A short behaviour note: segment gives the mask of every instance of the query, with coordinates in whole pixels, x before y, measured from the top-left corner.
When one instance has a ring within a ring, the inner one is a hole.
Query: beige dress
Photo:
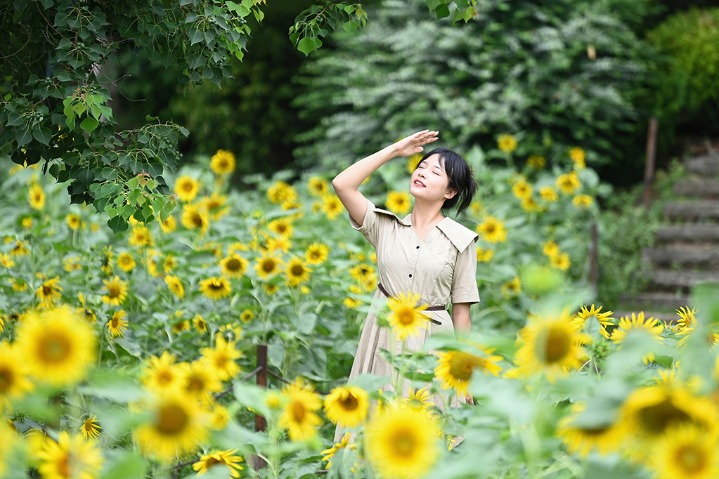
[[[376,249],[379,281],[390,296],[411,292],[420,294],[420,303],[432,306],[444,306],[453,303],[476,303],[480,301],[476,278],[476,250],[474,243],[479,235],[450,218],[446,217],[421,240],[416,235],[409,215],[402,219],[388,211],[378,208],[368,200],[368,207],[361,228],[350,219],[353,228],[361,232]],[[379,327],[373,307],[364,324],[351,371],[350,377],[366,374],[394,377],[396,373],[392,367],[380,354],[380,349],[389,350],[392,343],[396,354],[401,351],[401,343],[397,340],[390,342],[389,334],[393,333],[387,328]],[[437,331],[452,332],[454,327],[448,310],[426,312],[434,321],[428,323],[427,329],[420,334],[406,339],[405,351],[415,351],[420,349],[428,336]],[[379,290],[375,292],[374,303],[385,297]]]

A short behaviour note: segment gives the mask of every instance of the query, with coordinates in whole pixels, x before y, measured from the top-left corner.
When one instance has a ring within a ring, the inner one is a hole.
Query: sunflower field
[[[395,377],[361,376],[346,382],[362,322],[370,307],[377,283],[373,252],[362,236],[350,228],[347,215],[328,182],[334,174],[279,172],[271,178],[243,175],[245,188],[232,188],[229,179],[235,168],[234,154],[222,150],[186,165],[169,179],[175,209],[154,210],[149,198],[143,222],[132,220],[128,231],[113,236],[104,216],[88,206],[70,205],[66,184],[51,183],[38,167],[0,166],[0,336],[0,478],[308,478],[313,477],[404,478],[713,478],[719,476],[719,375],[715,343],[719,337],[719,292],[712,284],[696,289],[692,305],[679,309],[676,322],[668,325],[639,311],[615,318],[609,305],[596,305],[590,282],[590,226],[599,222],[598,198],[611,192],[587,164],[583,148],[554,151],[550,156],[524,155],[515,135],[500,135],[495,148],[466,152],[480,185],[476,201],[458,220],[477,231],[478,281],[482,302],[472,308],[473,330],[467,337],[432,336],[424,351],[410,351],[390,358],[398,373]],[[402,216],[412,208],[406,182],[419,157],[393,161],[374,174],[363,187],[367,197]],[[424,327],[423,308],[408,295],[380,307],[387,328],[401,320],[403,334]],[[117,178],[117,207],[149,197],[156,180],[146,173],[130,178]],[[256,384],[257,364],[266,350],[269,379],[264,387]],[[411,385],[408,395],[395,394],[403,380]]]

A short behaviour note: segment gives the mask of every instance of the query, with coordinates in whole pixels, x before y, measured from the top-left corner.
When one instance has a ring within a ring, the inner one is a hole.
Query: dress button
[[[409,277],[410,278],[412,278],[412,274],[410,272]]]
[[[417,244],[416,249],[419,249],[421,247],[418,245]]]

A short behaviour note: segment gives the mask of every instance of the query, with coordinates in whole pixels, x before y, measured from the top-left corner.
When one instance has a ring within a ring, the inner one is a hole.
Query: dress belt
[[[430,306],[425,309],[425,311],[442,311],[446,310],[446,306]],[[391,297],[387,291],[381,284],[382,283],[378,283],[378,288],[385,296],[389,298]],[[429,321],[435,324],[441,325],[442,323],[430,317],[427,317]]]

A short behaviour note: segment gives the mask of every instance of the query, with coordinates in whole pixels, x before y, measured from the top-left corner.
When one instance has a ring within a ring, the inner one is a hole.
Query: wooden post
[[[657,118],[652,117],[649,122],[646,150],[646,157],[644,179],[644,187],[642,195],[642,203],[645,208],[648,208],[651,202],[653,185],[655,173],[656,140],[657,134]]]
[[[257,344],[257,358],[256,362],[257,366],[256,383],[259,387],[267,388],[267,375],[268,371],[267,354],[268,349],[266,344]],[[256,413],[255,424],[255,429],[257,432],[266,431],[267,424],[266,419],[262,416]],[[254,469],[258,470],[266,466],[266,462],[259,456],[252,456],[252,464]]]

